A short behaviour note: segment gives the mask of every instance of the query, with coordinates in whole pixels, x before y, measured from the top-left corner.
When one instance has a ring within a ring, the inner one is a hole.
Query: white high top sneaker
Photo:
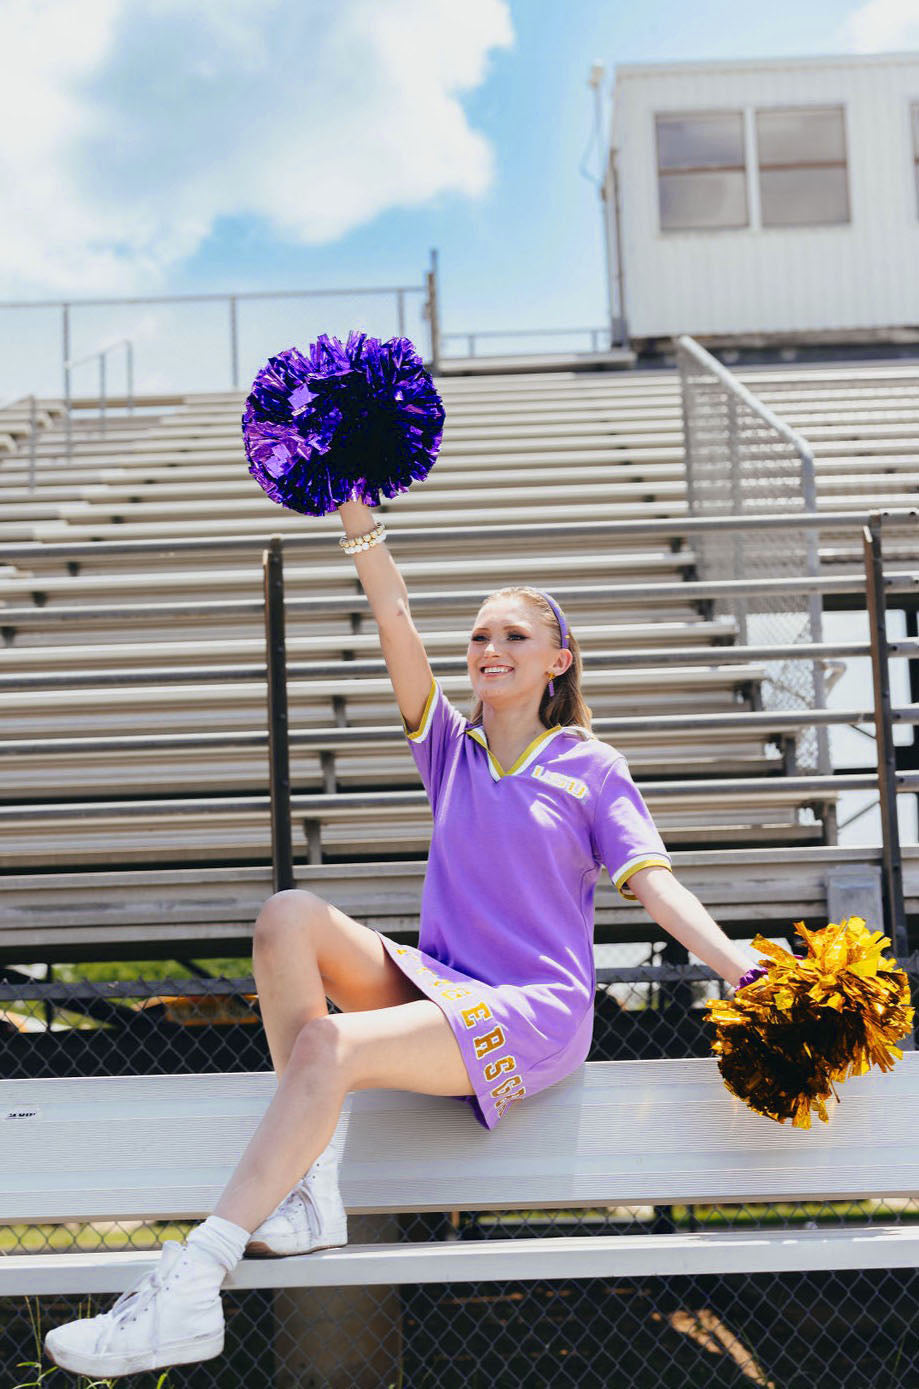
[[[224,1318],[219,1288],[226,1273],[179,1242],[166,1240],[157,1265],[132,1288],[123,1293],[107,1313],[66,1323],[46,1333],[44,1351],[56,1365],[80,1375],[109,1378],[204,1360],[221,1354],[224,1344]]]
[[[244,1253],[250,1257],[283,1256],[309,1253],[321,1249],[343,1246],[347,1241],[347,1223],[338,1183],[338,1156],[328,1147],[317,1159],[302,1179],[267,1218],[253,1231]]]

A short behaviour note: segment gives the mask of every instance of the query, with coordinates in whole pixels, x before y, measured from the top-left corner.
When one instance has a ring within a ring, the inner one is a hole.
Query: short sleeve
[[[418,729],[411,732],[403,719],[403,727],[418,770],[432,806],[436,806],[437,794],[453,755],[461,744],[467,721],[445,696],[438,682],[433,680]]]
[[[640,792],[633,782],[626,759],[620,755],[608,770],[601,785],[594,814],[593,841],[596,857],[606,867],[615,886],[624,898],[634,901],[639,899],[626,886],[629,877],[640,868],[658,866],[672,870],[671,860]]]

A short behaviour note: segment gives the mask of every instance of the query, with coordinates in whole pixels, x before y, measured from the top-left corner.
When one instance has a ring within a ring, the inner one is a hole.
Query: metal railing
[[[405,333],[407,295],[423,295],[423,316],[429,322],[431,359],[435,371],[439,369],[439,320],[436,252],[432,252],[430,266],[421,285],[404,285],[286,290],[267,290],[112,297],[72,300],[18,300],[0,301],[0,309],[14,310],[48,308],[60,310],[61,316],[61,357],[65,392],[67,367],[71,357],[72,316],[74,311],[87,308],[150,304],[221,303],[226,305],[231,384],[233,390],[239,390],[240,383],[238,308],[242,302],[271,301],[284,299],[327,298],[359,295],[392,298],[395,303],[399,336]]]
[[[24,403],[29,403],[29,492],[34,492],[35,484],[37,441],[37,397],[33,392],[5,402],[0,408],[0,433],[2,433],[2,412]]]
[[[132,340],[124,338],[116,341],[97,351],[89,353],[79,358],[64,360],[64,381],[66,457],[68,465],[72,460],[72,369],[91,361],[98,362],[99,382],[98,409],[101,434],[106,434],[107,405],[106,357],[123,346],[125,350],[126,406],[129,416],[134,414],[134,350]]]
[[[919,654],[919,638],[893,644],[887,638],[881,527],[882,513],[870,513],[862,527],[866,599],[869,621],[878,763],[876,778],[882,805],[885,927],[899,955],[907,952],[906,923],[896,793],[919,788],[919,775],[897,773],[888,665],[892,654],[915,659]],[[273,826],[290,823],[289,730],[287,720],[282,537],[273,535],[264,556],[266,619],[271,635],[266,644],[268,684],[270,743],[270,800]],[[771,532],[790,525],[794,529],[813,526],[815,536],[826,521],[819,517],[760,517],[731,517],[735,529]],[[275,891],[294,886],[294,869],[289,832],[279,835],[272,846]],[[833,785],[842,790],[842,779],[834,777],[829,763],[815,775],[794,778],[795,783],[826,793]],[[810,644],[803,648],[784,647],[783,660],[811,662],[815,652]],[[620,664],[647,662],[647,653],[620,653]],[[755,596],[761,585],[747,580],[748,594]],[[821,658],[842,649],[820,646]],[[679,653],[680,659],[700,659],[697,652]],[[817,724],[820,734],[828,741],[826,723]],[[748,790],[762,779],[743,779]],[[650,715],[646,725],[652,729],[656,719]],[[654,585],[646,585],[645,592],[653,591]],[[480,527],[479,539],[486,539]]]
[[[746,516],[764,512],[817,513],[814,455],[807,440],[781,419],[699,343],[685,334],[676,340],[676,355],[680,378],[688,502],[691,516]],[[699,573],[704,577],[736,579],[756,575],[819,575],[818,533],[812,529],[773,533],[763,539],[734,526],[727,539],[713,534],[699,548]],[[767,641],[800,641],[819,643],[822,639],[822,612],[818,594],[799,598],[740,600],[723,606],[735,616],[744,643],[751,628]],[[790,664],[782,659],[770,668],[763,695],[772,708],[824,707],[826,702],[825,672],[821,662]],[[799,752],[801,762],[826,773],[831,765],[827,733],[817,725],[802,736]]]
[[[476,357],[476,345],[481,339],[512,338],[539,338],[568,337],[588,335],[590,340],[590,351],[594,353],[610,350],[618,345],[612,338],[610,326],[601,327],[549,328],[502,330],[493,329],[461,332],[457,331],[442,334],[442,342],[465,340],[469,357]]]

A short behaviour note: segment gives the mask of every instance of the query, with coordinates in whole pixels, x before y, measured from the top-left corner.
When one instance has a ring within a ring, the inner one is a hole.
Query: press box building
[[[729,343],[919,341],[919,52],[878,55],[616,66],[609,157],[605,186],[610,304],[617,339],[641,348],[685,331],[714,346]]]

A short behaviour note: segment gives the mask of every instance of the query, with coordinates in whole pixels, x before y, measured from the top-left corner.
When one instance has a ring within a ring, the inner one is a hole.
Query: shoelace
[[[321,1226],[318,1209],[310,1188],[309,1175],[301,1180],[285,1200],[283,1204],[292,1214],[296,1208],[298,1202],[301,1203],[305,1212],[310,1235],[313,1239],[318,1236]]]
[[[157,1295],[165,1286],[171,1272],[181,1254],[183,1247],[178,1241],[165,1241],[163,1248],[168,1252],[164,1254],[156,1268],[142,1278],[137,1286],[122,1293],[108,1313],[104,1315],[94,1349],[96,1354],[103,1354],[109,1349],[116,1331],[128,1320],[141,1314],[154,1302],[152,1348],[155,1352],[159,1347],[159,1308],[155,1301]]]

